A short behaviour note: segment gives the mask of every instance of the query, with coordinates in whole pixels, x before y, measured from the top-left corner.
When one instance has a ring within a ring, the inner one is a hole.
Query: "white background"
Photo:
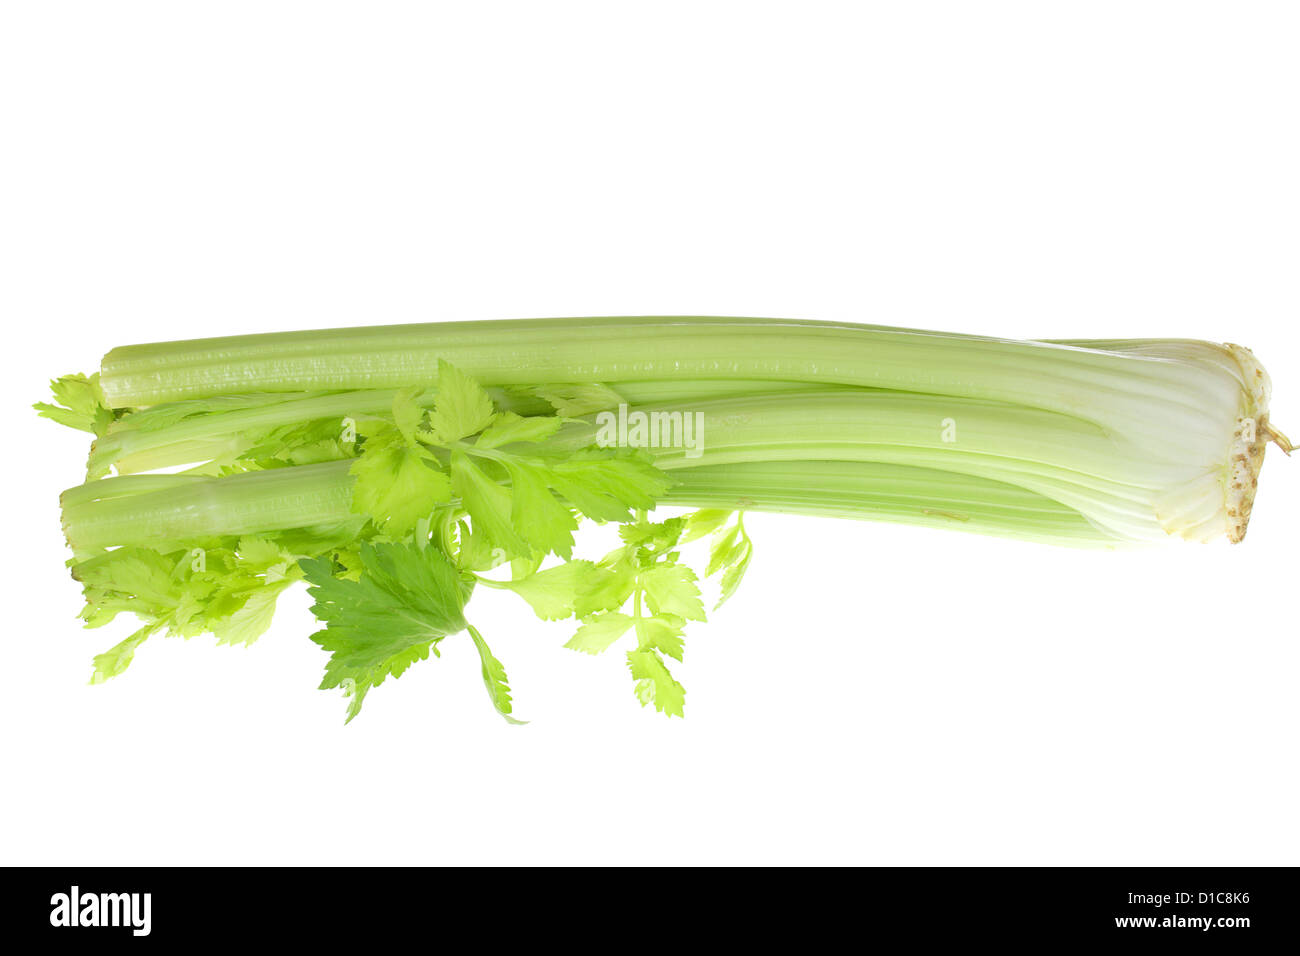
[[[314,689],[323,663],[303,592],[286,599],[274,630],[249,650],[217,649],[209,638],[151,641],[124,677],[90,688],[90,658],[131,630],[80,631],[78,589],[64,572],[56,493],[79,481],[86,442],[28,412],[52,375],[93,368],[111,345],[192,336],[402,321],[623,313],[707,313],[857,320],[1020,337],[1188,336],[1250,344],[1275,376],[1274,422],[1299,432],[1300,23],[1295,5],[1259,3],[657,3],[6,3],[0,18],[0,306],[7,426],[0,825],[2,862],[51,864],[432,863],[805,863],[1294,864],[1300,861],[1296,580],[1300,466],[1271,451],[1246,543],[1099,555],[921,529],[752,515],[757,555],[741,593],[687,641],[688,718],[670,721],[638,707],[619,656],[595,660],[561,649],[567,628],[537,622],[520,602],[488,592],[470,614],[509,668],[524,728],[506,727],[488,707],[467,639],[372,694],[360,719],[344,728],[342,698]]]

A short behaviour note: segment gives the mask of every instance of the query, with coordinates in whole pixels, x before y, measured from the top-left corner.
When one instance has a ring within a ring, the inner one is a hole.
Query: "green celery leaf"
[[[210,631],[220,643],[250,643],[269,627],[278,596],[301,575],[297,564],[280,546],[269,540],[248,535],[243,540],[216,539],[165,553],[145,548],[121,548],[73,565],[73,575],[83,584],[86,606],[82,613],[88,627],[102,626],[123,610],[134,613],[146,623],[146,628],[96,659],[94,683],[122,672],[132,659],[135,648],[150,633],[160,630],[185,638]]]
[[[687,528],[679,543],[684,544],[693,541],[712,533],[724,524],[733,512],[723,509],[701,509],[687,516]]]
[[[385,534],[400,536],[411,531],[419,520],[428,516],[439,506],[451,499],[452,485],[446,474],[439,470],[432,456],[426,449],[409,447],[394,429],[386,434],[367,439],[362,453],[351,466],[350,472],[356,479],[352,494],[352,510],[358,513],[368,515]]]
[[[710,576],[722,569],[721,594],[715,608],[719,607],[729,599],[738,588],[748,568],[753,553],[752,542],[744,528],[742,515],[738,515],[737,523],[716,537],[711,548],[710,560],[706,572]]]
[[[715,608],[720,607],[733,595],[738,588],[748,568],[752,555],[752,547],[748,545],[748,539],[746,539],[746,547],[743,556],[726,568],[721,579],[721,593]]]
[[[593,566],[582,578],[580,587],[575,595],[573,610],[574,616],[583,619],[596,612],[604,610],[616,610],[622,607],[631,595],[636,585],[636,572],[630,561],[625,558],[617,561]]]
[[[501,586],[513,591],[530,604],[538,617],[547,620],[560,620],[573,616],[580,595],[586,592],[598,577],[601,569],[589,561],[574,560],[537,572],[517,581],[503,582]]]
[[[269,584],[289,577],[297,578],[296,560],[298,556],[307,556],[308,552],[297,554],[286,549],[278,542],[269,538],[247,535],[240,538],[237,547],[237,562],[239,567],[251,573],[261,575]]]
[[[92,684],[99,684],[125,671],[132,661],[136,650],[156,629],[156,625],[149,625],[140,629],[107,651],[96,656],[93,663],[94,668],[90,682]]]
[[[570,649],[594,655],[603,652],[632,627],[634,620],[631,616],[615,611],[607,611],[590,616],[584,620],[583,624],[564,646]]]
[[[567,459],[553,463],[546,470],[549,485],[581,513],[597,521],[628,521],[631,509],[648,510],[672,486],[673,480],[638,453],[630,453],[625,449],[587,449],[575,453]]]
[[[506,672],[502,664],[495,657],[476,628],[468,626],[468,631],[480,656],[482,676],[490,698],[496,710],[509,723],[518,725],[528,723],[512,717],[512,701]]]
[[[653,650],[638,650],[627,652],[628,665],[635,682],[635,692],[642,705],[653,704],[657,710],[670,716],[683,716],[685,691],[681,684],[674,680],[659,654]]]
[[[470,516],[475,534],[484,535],[490,546],[504,550],[509,557],[528,553],[530,549],[520,537],[512,523],[513,506],[510,490],[492,479],[470,458],[462,451],[456,450],[451,455],[451,488]]]
[[[570,617],[585,619],[600,611],[619,609],[629,598],[635,585],[635,572],[627,562],[620,562],[611,566],[597,565],[587,560],[572,560],[517,580],[504,582],[499,586],[512,590],[530,604],[537,615],[544,620],[559,620]]]
[[[438,641],[467,628],[463,610],[472,588],[437,547],[408,544],[365,544],[361,547],[362,575],[356,582],[334,577],[331,561],[321,558],[300,561],[314,601],[313,614],[327,626],[310,638],[331,654],[320,688],[344,687],[351,693],[348,722],[356,716],[368,691],[390,676],[397,678],[415,661],[426,659]]]
[[[678,543],[686,526],[686,518],[678,517],[657,524],[645,521],[621,525],[618,530],[621,539],[627,544],[635,547],[647,549],[650,554],[661,554],[667,552]]]
[[[275,532],[273,537],[287,553],[299,557],[318,555],[352,547],[363,532],[368,519],[360,514],[335,523]]]
[[[331,460],[348,457],[338,439],[340,430],[338,419],[316,419],[307,422],[278,426],[262,431],[241,435],[239,443],[233,443],[228,451],[215,459],[221,462],[256,461],[271,459],[309,463],[314,459]]]
[[[513,412],[506,411],[499,414],[475,441],[475,448],[489,449],[512,443],[531,442],[541,441],[555,434],[563,424],[562,419],[554,417],[522,417]]]
[[[521,392],[547,401],[561,418],[576,418],[602,410],[615,409],[625,401],[618,392],[602,384],[561,384],[522,387]]]
[[[711,576],[723,568],[728,566],[740,556],[739,526],[733,525],[724,532],[715,537],[710,550],[710,559],[706,569],[706,576]]]
[[[669,614],[661,614],[653,617],[644,617],[636,620],[636,631],[639,648],[643,650],[654,649],[681,662],[684,652],[683,631],[684,623],[682,618]]]
[[[174,576],[177,566],[177,559],[146,548],[131,547],[117,549],[73,566],[73,576],[90,592],[130,597],[139,606],[130,608],[143,616],[152,612],[156,616],[165,615],[178,604],[183,587]]]
[[[579,527],[571,512],[557,500],[548,487],[542,469],[521,462],[510,462],[506,466],[511,478],[513,502],[511,516],[513,526],[526,542],[542,554],[553,552],[566,559],[570,557],[573,545],[573,532]]]
[[[637,583],[645,592],[651,611],[657,614],[665,613],[692,620],[705,621],[705,614],[695,572],[686,566],[675,564],[659,564],[641,572],[638,577]]]
[[[350,448],[338,439],[323,439],[292,446],[281,452],[282,457],[296,465],[314,464],[327,461],[335,461],[352,457]]]
[[[208,627],[221,644],[250,644],[264,633],[270,627],[279,595],[293,580],[284,580],[276,584],[269,584],[249,592],[241,606],[227,617],[210,622]]]
[[[425,409],[418,404],[415,399],[424,391],[417,386],[398,391],[394,398],[392,409],[395,426],[406,442],[412,446],[416,444],[415,433],[425,415]]]
[[[440,360],[437,390],[434,407],[430,413],[430,428],[436,443],[446,445],[478,432],[487,427],[495,415],[491,397],[477,382],[447,362]]]
[[[69,427],[88,432],[100,437],[105,435],[115,416],[99,386],[99,374],[88,375],[78,374],[66,375],[50,382],[50,386],[56,404],[40,402],[33,405],[39,415]]]
[[[456,562],[459,568],[469,571],[482,571],[489,570],[503,563],[508,557],[502,552],[493,550],[485,535],[474,533],[469,527],[468,523],[462,520],[457,523],[457,536],[458,548],[456,552]]]

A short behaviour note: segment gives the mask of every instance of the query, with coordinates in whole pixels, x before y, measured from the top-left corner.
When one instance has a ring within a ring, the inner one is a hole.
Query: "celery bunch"
[[[464,613],[476,587],[514,591],[543,619],[575,621],[569,648],[596,655],[622,641],[638,700],[670,715],[682,715],[685,697],[667,662],[682,660],[687,623],[705,619],[698,574],[682,561],[682,545],[712,536],[705,574],[720,576],[722,601],[736,591],[753,554],[741,513],[748,509],[909,522],[1067,545],[1107,548],[1175,539],[1243,538],[1267,442],[1291,446],[1268,422],[1269,379],[1247,349],[1185,340],[1024,342],[843,324],[703,317],[639,317],[437,324],[276,334],[125,347],[109,352],[98,375],[60,378],[40,414],[94,434],[86,483],[63,493],[62,508],[73,574],[84,585],[86,626],[98,626],[129,610],[144,626],[95,660],[95,682],[119,674],[149,635],[213,633],[221,643],[247,643],[267,629],[279,594],[300,579],[308,582],[322,628],[311,638],[330,654],[321,687],[344,689],[354,718],[370,689],[434,653],[442,639],[465,632],[478,650],[490,699],[501,715],[514,720],[506,671]],[[619,523],[620,547],[592,560],[576,558],[574,535],[583,519]],[[697,508],[689,514],[651,520],[658,504]]]

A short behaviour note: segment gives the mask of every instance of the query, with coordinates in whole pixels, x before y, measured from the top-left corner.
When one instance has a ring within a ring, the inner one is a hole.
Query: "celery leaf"
[[[706,571],[706,576],[711,576],[719,571],[723,572],[721,580],[721,595],[715,607],[719,607],[729,599],[738,588],[748,568],[753,553],[752,542],[744,528],[743,514],[738,514],[736,524],[717,534],[711,547],[710,559]]]
[[[644,706],[651,704],[659,711],[670,716],[683,716],[685,690],[672,676],[662,659],[656,651],[639,649],[627,653],[628,666],[635,683],[635,694]]]
[[[506,672],[502,664],[493,654],[479,632],[471,625],[467,629],[480,656],[482,676],[490,698],[496,710],[508,723],[515,724],[527,723],[512,716],[513,706]]]
[[[543,416],[522,417],[513,412],[505,411],[500,413],[475,441],[475,448],[489,449],[513,443],[536,442],[541,441],[555,434],[563,424],[563,419]]]
[[[441,504],[449,500],[452,493],[451,482],[427,450],[410,446],[391,425],[386,433],[367,438],[362,453],[351,465],[350,472],[356,479],[352,493],[352,510],[370,516],[379,528],[389,535],[400,536],[410,532],[419,520],[428,516]]]
[[[551,463],[547,469],[548,484],[577,510],[588,517],[598,521],[629,521],[631,509],[644,510],[653,508],[656,502],[673,484],[672,479],[641,455],[629,454],[624,450],[591,448],[577,452],[561,461]]]
[[[643,588],[651,611],[657,614],[670,614],[691,620],[704,621],[705,615],[695,572],[685,565],[664,563],[641,572],[638,577],[638,585]]]
[[[321,557],[300,562],[315,602],[311,612],[327,626],[310,638],[331,654],[320,688],[343,687],[349,694],[348,722],[358,714],[367,693],[390,676],[397,678],[416,660],[425,660],[443,638],[468,628],[463,612],[472,588],[437,547],[383,543],[363,545],[360,552],[363,571],[358,581],[336,578],[330,561]]]
[[[477,463],[462,451],[456,449],[451,456],[451,488],[469,514],[475,535],[484,535],[491,547],[502,549],[510,557],[528,553],[529,548],[519,536],[512,521],[513,508],[511,491],[488,476]]]
[[[598,654],[607,649],[632,627],[634,618],[616,611],[606,611],[591,616],[585,619],[582,625],[564,647],[590,654]]]
[[[440,360],[437,393],[430,417],[431,431],[437,443],[446,445],[481,431],[492,421],[495,413],[491,397],[477,382],[446,361]]]
[[[64,425],[103,437],[115,416],[99,386],[99,374],[95,373],[89,376],[82,374],[70,374],[51,381],[50,386],[56,404],[41,402],[33,404],[39,415]]]
[[[655,649],[678,661],[682,661],[684,652],[683,633],[684,621],[679,617],[667,613],[636,619],[636,632],[639,648],[643,650]]]
[[[571,512],[559,502],[548,488],[544,471],[536,466],[520,462],[510,462],[506,466],[511,479],[513,501],[511,515],[512,523],[522,538],[543,554],[553,552],[567,560],[571,555],[573,544],[573,534],[578,525]]]

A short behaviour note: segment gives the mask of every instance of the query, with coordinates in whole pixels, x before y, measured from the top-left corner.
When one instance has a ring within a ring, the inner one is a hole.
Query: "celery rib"
[[[443,323],[266,334],[125,347],[112,350],[102,362],[101,385],[114,406],[139,406],[236,392],[396,388],[436,384],[439,359],[449,362],[486,385],[516,385],[543,382],[618,382],[678,378],[780,380],[873,387],[1005,401],[1090,418],[1118,400],[1143,399],[1164,417],[1197,422],[1208,400],[1234,396],[1238,383],[1222,369],[1206,367],[1191,384],[1185,369],[1162,358],[1061,345],[835,323],[772,319],[649,316]]]
[[[1082,514],[1049,498],[1004,482],[907,465],[846,461],[739,463],[686,469],[675,475],[679,482],[663,501],[669,505],[734,508],[784,513],[890,520],[935,527],[949,527],[1055,543],[1115,546],[1123,540],[1088,521]],[[216,478],[171,476],[165,485],[151,487],[138,476],[101,480],[64,493],[64,528],[71,547],[80,554],[103,548],[262,533],[335,523],[352,518],[348,460]],[[82,490],[102,485],[96,495]]]

